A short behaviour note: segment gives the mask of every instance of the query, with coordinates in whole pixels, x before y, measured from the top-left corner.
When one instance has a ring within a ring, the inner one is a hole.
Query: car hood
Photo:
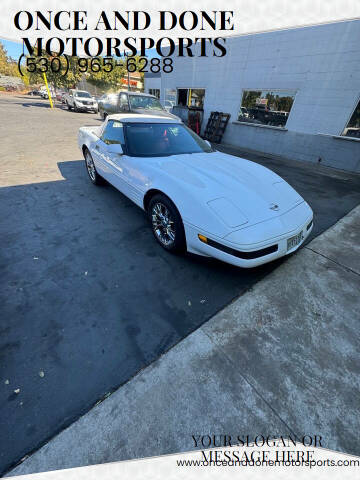
[[[226,226],[232,230],[243,228],[281,215],[305,200],[296,191],[280,177],[269,169],[251,161],[219,152],[208,153],[188,154],[169,157],[158,162],[161,169],[189,187],[193,193],[197,193],[198,201],[205,204]]]

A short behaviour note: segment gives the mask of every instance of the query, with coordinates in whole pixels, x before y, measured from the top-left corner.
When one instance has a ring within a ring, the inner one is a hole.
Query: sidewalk
[[[10,472],[9,476],[102,463],[190,450],[194,448],[193,435],[219,434],[244,435],[322,435],[324,447],[360,455],[360,422],[359,409],[360,385],[360,205],[345,217],[290,258],[286,262],[143,371]]]

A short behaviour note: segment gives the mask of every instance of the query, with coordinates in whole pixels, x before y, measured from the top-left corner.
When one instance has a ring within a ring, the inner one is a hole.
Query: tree
[[[121,79],[125,78],[126,72],[124,65],[118,61],[114,58],[107,60],[107,65],[104,66],[104,59],[101,57],[97,57],[96,61],[89,59],[89,68],[86,74],[86,80],[91,84],[103,90],[110,90],[117,89],[121,84]],[[101,65],[98,72],[92,70],[97,68],[96,65]]]
[[[247,108],[251,108],[255,106],[256,104],[256,99],[260,97],[262,92],[260,91],[244,91],[242,102],[242,105],[240,106]]]
[[[0,74],[2,74],[8,76],[20,76],[19,71],[18,73],[17,63],[14,61],[9,57],[8,58],[7,52],[2,43],[0,41]]]
[[[40,57],[26,56],[27,67],[25,69],[27,69],[29,78],[29,84],[35,84],[44,83],[43,71],[45,71],[48,83],[56,88],[73,88],[80,81],[82,74],[78,68],[78,58],[71,56],[67,57],[69,64],[67,73],[65,74],[67,67],[67,62],[64,56],[50,55],[47,52],[43,51]]]
[[[139,56],[135,56],[131,57],[125,57],[124,59],[120,59],[105,57],[97,57],[97,61],[93,60],[93,68],[91,68],[91,60],[88,61],[90,66],[86,74],[86,80],[91,84],[103,90],[118,90],[122,85],[122,79],[127,79],[127,60],[129,60],[129,69],[132,70],[137,71],[144,66],[139,64],[140,58]],[[97,63],[101,65],[101,68],[96,72],[93,71]],[[144,74],[140,72],[140,76],[142,83]],[[110,68],[112,68],[110,72]]]
[[[289,112],[292,106],[294,98],[290,96],[285,96],[287,97],[282,97],[279,99],[278,106],[278,110]]]
[[[50,55],[44,50],[40,56],[27,56],[25,65],[23,71],[28,77],[29,84],[39,84],[44,82],[43,75],[44,69],[49,84],[56,88],[74,88],[79,81],[84,78],[91,84],[98,87],[102,90],[118,90],[122,85],[122,79],[127,77],[126,62],[127,58],[123,59],[118,59],[110,57],[81,58],[73,56],[64,56]],[[138,71],[143,65],[139,65],[140,56],[131,57],[130,68]],[[143,74],[140,74],[141,78],[143,82]]]

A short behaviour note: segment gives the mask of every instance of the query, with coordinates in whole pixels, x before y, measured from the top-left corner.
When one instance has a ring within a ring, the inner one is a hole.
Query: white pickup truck
[[[98,105],[97,101],[92,98],[89,92],[74,89],[70,89],[68,93],[64,97],[65,102],[69,110],[73,109],[75,112],[82,111],[97,113],[98,109]]]

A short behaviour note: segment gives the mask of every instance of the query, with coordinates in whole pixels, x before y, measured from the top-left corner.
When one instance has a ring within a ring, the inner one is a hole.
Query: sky
[[[0,38],[0,41],[4,46],[7,51],[8,56],[12,58],[17,61],[22,53],[23,53],[23,48],[21,43],[19,43],[7,40]],[[154,48],[150,50],[147,50],[147,54],[149,58],[157,57],[158,56]]]
[[[2,43],[7,51],[8,56],[12,58],[17,61],[23,51],[22,46],[22,44],[0,38],[1,43]]]

